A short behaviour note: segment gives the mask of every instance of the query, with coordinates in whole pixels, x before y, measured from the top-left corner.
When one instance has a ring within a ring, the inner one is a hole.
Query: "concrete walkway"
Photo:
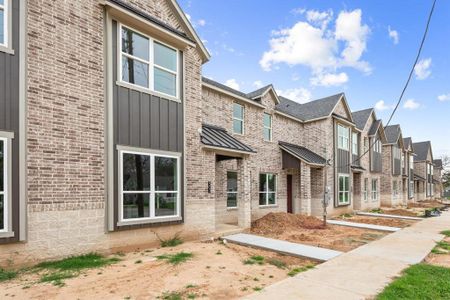
[[[260,248],[285,254],[300,257],[304,257],[316,260],[322,261],[326,261],[336,257],[337,256],[343,253],[338,251],[328,249],[311,246],[280,240],[268,238],[250,234],[238,233],[240,234],[236,234],[224,237],[222,238],[230,242],[252,247]]]
[[[450,228],[450,212],[444,212],[441,217],[429,218],[363,246],[339,256],[322,264],[311,270],[279,282],[247,297],[246,299],[334,299],[365,299],[376,296],[394,277],[399,275],[401,271],[410,265],[421,262],[428,254],[438,241],[442,240],[443,236],[439,232]]]
[[[369,229],[374,230],[390,232],[395,232],[401,230],[401,228],[395,227],[385,226],[372,224],[362,223],[353,222],[337,220],[327,220],[327,223],[330,224],[344,226],[359,228]]]
[[[378,213],[360,212],[355,213],[358,215],[374,217],[392,218],[395,219],[414,220],[422,220],[425,218],[418,217],[404,216],[398,215],[394,215]]]

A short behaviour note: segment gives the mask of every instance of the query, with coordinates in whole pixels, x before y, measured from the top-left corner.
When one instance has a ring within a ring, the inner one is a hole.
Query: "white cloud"
[[[296,102],[301,103],[305,103],[311,100],[312,96],[311,92],[308,90],[304,88],[293,88],[291,89],[281,90],[277,90],[277,94],[278,94]]]
[[[438,96],[438,100],[442,102],[449,101],[450,101],[450,93],[446,94],[443,94]]]
[[[414,110],[420,107],[420,103],[413,99],[409,99],[404,103],[403,108],[407,109]]]
[[[397,31],[390,28],[392,27],[388,26],[388,30],[389,38],[392,39],[392,40],[395,45],[399,43],[399,35]]]
[[[294,8],[296,9],[292,9],[291,12],[291,13],[295,15],[300,14],[302,14],[306,12],[306,9],[302,8]]]
[[[344,72],[342,72],[338,74],[329,73],[325,74],[319,74],[313,77],[310,81],[312,85],[319,86],[338,86],[348,82],[348,75]]]
[[[272,32],[272,36],[269,41],[270,49],[263,53],[259,63],[263,70],[268,71],[278,66],[278,64],[284,63],[290,66],[301,65],[307,66],[311,70],[313,77],[326,76],[322,74],[332,74],[337,73],[338,69],[344,67],[351,67],[362,71],[369,74],[371,70],[369,63],[360,59],[366,50],[367,39],[371,29],[366,25],[362,23],[362,12],[359,8],[351,12],[341,11],[338,16],[335,23],[335,28],[329,25],[333,18],[333,10],[323,12],[311,10],[306,12],[306,21],[299,21],[291,27]],[[344,76],[341,71],[339,75],[340,81],[344,81]]]
[[[229,79],[225,81],[225,85],[231,88],[236,90],[240,90],[240,86],[238,82],[237,83],[236,79]]]
[[[253,86],[256,88],[260,88],[263,87],[263,84],[261,80],[257,80],[253,82]]]
[[[203,19],[201,19],[197,21],[197,24],[200,26],[205,26],[206,25],[206,21]]]
[[[375,109],[380,111],[389,110],[393,109],[395,107],[392,105],[387,105],[384,100],[379,100],[375,105]]]
[[[419,61],[416,65],[414,69],[414,72],[416,76],[416,79],[421,80],[423,80],[427,78],[431,75],[431,70],[428,69],[431,67],[432,59],[430,58],[426,58],[428,59],[423,59]]]

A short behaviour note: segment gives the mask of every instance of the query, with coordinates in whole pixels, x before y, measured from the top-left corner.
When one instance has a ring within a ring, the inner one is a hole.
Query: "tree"
[[[448,155],[443,155],[441,156],[442,162],[443,174],[442,179],[444,188],[446,188],[450,186],[450,156]]]

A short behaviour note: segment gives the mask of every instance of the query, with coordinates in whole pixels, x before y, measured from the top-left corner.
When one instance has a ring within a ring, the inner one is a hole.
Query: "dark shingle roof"
[[[414,153],[417,155],[416,158],[417,161],[425,161],[427,158],[428,152],[431,146],[431,145],[430,141],[424,141],[426,142],[413,143]]]
[[[433,163],[436,168],[442,168],[442,159],[435,159],[437,160],[433,160]]]
[[[393,144],[397,143],[401,133],[400,125],[389,125],[384,128],[388,144]]]
[[[412,141],[411,137],[407,137],[403,139],[403,141],[405,149],[409,148],[407,147],[412,147]]]
[[[363,130],[369,118],[373,111],[373,108],[368,108],[370,109],[359,110],[361,111],[352,112],[352,114],[353,120],[356,125],[356,128],[360,130]]]
[[[279,144],[280,148],[281,148],[289,152],[289,153],[306,162],[306,163],[318,165],[325,165],[326,163],[326,159],[321,156],[310,150],[302,146],[292,144],[280,141]]]
[[[381,120],[376,120],[372,125],[370,129],[369,130],[368,134],[369,136],[373,136],[377,133],[378,129],[379,128],[381,124]]]
[[[247,97],[251,99],[253,99],[261,97],[267,90],[268,89],[272,87],[273,88],[272,84],[269,84],[254,91],[246,94]]]
[[[296,102],[281,96],[279,97],[280,103],[276,107],[277,110],[297,118],[304,121],[307,121],[320,118],[329,116],[332,112],[338,102],[344,94],[340,93],[335,95],[334,95],[302,104]]]
[[[214,86],[227,91],[241,97],[248,98],[250,101],[251,99],[247,97],[247,94],[229,87],[225,85],[208,78],[204,77],[202,77],[202,80],[203,82]]]
[[[255,151],[248,146],[242,143],[232,136],[226,132],[227,131],[223,128],[212,125],[204,124],[202,126],[201,141],[204,145],[226,149],[239,151],[244,152],[254,153]]]

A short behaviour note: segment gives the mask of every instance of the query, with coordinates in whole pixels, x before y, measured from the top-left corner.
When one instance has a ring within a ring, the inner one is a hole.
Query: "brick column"
[[[301,210],[301,214],[310,215],[311,215],[311,171],[310,166],[309,166],[302,162],[300,162],[300,188]]]
[[[251,225],[251,182],[250,169],[248,165],[249,163],[248,159],[243,158],[237,161],[238,173],[238,223],[239,227],[245,228],[249,228]]]

